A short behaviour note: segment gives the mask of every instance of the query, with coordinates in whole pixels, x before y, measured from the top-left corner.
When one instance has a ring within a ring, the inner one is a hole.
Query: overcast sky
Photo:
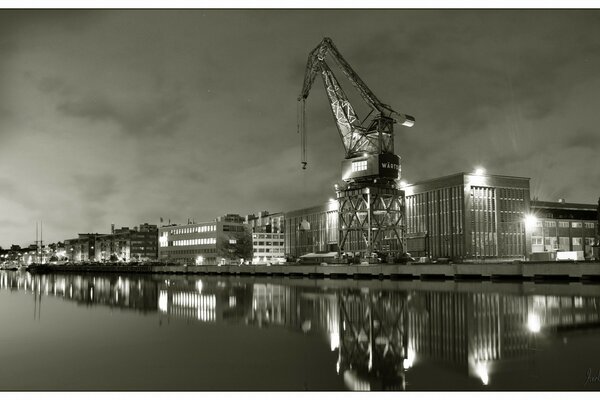
[[[0,15],[0,247],[34,242],[36,220],[44,220],[44,241],[51,242],[73,237],[80,232],[109,232],[111,222],[118,227],[166,221],[185,223],[189,217],[202,222],[223,214],[287,211],[319,204],[333,196],[333,184],[338,181],[344,152],[320,80],[316,80],[307,104],[309,169],[301,171],[296,109],[308,53],[325,35],[332,38],[343,55],[378,97],[398,111],[417,117],[414,128],[396,127],[396,151],[402,158],[402,178],[409,182],[485,167],[489,173],[530,177],[532,194],[540,199],[595,203],[600,195],[600,134],[600,11],[512,11],[418,10],[366,11],[245,10],[15,11],[1,10]],[[340,83],[353,92],[340,73]]]

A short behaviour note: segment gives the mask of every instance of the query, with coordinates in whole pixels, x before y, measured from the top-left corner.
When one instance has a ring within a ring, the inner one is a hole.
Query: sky
[[[44,242],[56,242],[87,232],[109,233],[111,224],[133,227],[142,223],[209,221],[222,214],[289,211],[323,203],[334,196],[333,185],[341,180],[340,165],[345,154],[320,80],[316,80],[307,102],[308,170],[300,168],[300,141],[297,131],[297,105],[308,54],[325,36],[330,36],[344,57],[381,101],[417,119],[412,129],[396,125],[395,149],[402,159],[402,178],[409,183],[484,167],[489,174],[531,177],[531,196],[541,200],[596,203],[600,194],[600,134],[600,10],[237,10],[0,10],[0,247],[34,242],[36,221],[44,221]],[[366,108],[341,73],[334,71],[362,117]]]

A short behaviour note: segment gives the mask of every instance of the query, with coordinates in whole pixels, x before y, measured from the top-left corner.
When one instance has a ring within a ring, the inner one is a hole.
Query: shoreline
[[[155,266],[91,265],[30,265],[27,270],[32,273],[76,272],[95,273],[125,273],[170,274],[231,275],[308,277],[321,278],[380,279],[397,279],[446,280],[462,281],[467,280],[501,280],[524,281],[537,280],[565,282],[569,281],[600,282],[600,262],[553,262],[549,263],[537,262],[466,264],[382,264],[360,265],[251,265],[233,266],[229,265],[219,266],[183,266],[175,265]]]

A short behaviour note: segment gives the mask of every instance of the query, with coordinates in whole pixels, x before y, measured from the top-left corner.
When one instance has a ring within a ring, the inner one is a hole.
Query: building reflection
[[[253,326],[259,329],[281,328],[320,338],[338,358],[334,368],[348,388],[354,390],[403,390],[410,385],[410,370],[429,363],[461,371],[486,386],[493,381],[495,373],[510,367],[512,361],[533,360],[538,342],[574,331],[592,331],[600,328],[600,297],[569,295],[523,295],[519,294],[414,290],[328,289],[317,285],[306,287],[221,278],[201,279],[190,278],[164,279],[149,276],[35,275],[2,271],[0,275],[0,289],[33,293],[36,300],[34,313],[40,314],[42,296],[54,296],[89,306],[99,305],[159,314],[159,323],[169,323],[173,320],[213,324],[240,324]]]
[[[32,275],[28,273],[7,272],[3,271],[0,275],[0,290],[21,291],[41,296],[49,296],[58,297],[88,306],[101,305],[115,308],[136,310],[143,313],[156,312],[157,308],[157,296],[156,283],[141,276],[129,277],[113,275],[102,276],[84,275]]]

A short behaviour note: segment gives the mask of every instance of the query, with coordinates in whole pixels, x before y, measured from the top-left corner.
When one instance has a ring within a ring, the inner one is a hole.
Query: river
[[[31,275],[25,272],[0,271],[0,390],[411,390],[600,390],[600,285],[575,283],[556,284],[431,281],[328,280],[174,275],[63,274]]]

